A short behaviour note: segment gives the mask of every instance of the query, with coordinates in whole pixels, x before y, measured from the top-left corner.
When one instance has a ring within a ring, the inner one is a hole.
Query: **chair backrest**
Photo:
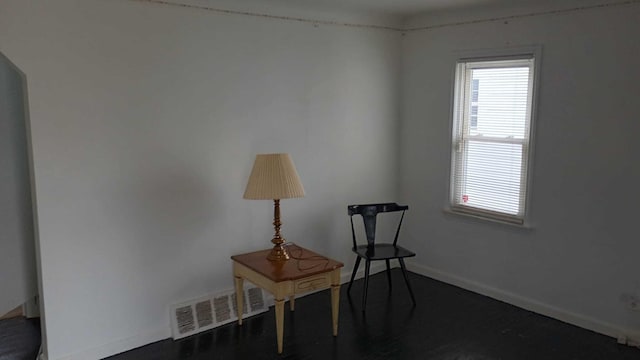
[[[353,223],[353,215],[361,215],[363,219],[368,246],[374,246],[375,242],[377,213],[381,213],[394,212],[403,211],[398,224],[393,243],[394,247],[397,243],[399,234],[405,211],[409,209],[407,205],[399,205],[396,203],[379,203],[377,204],[348,205],[348,214],[350,218],[352,234],[353,248],[357,247],[355,231]]]

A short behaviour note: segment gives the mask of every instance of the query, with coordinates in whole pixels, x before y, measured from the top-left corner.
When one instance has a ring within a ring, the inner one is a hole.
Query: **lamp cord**
[[[305,251],[304,249],[292,243],[287,243],[283,245],[286,246],[289,253],[291,259],[298,260],[297,267],[299,271],[308,271],[313,269],[318,268],[326,269],[330,262],[328,258],[320,255],[304,256],[303,255]],[[304,261],[319,262],[313,265],[304,267],[301,265],[303,260]]]

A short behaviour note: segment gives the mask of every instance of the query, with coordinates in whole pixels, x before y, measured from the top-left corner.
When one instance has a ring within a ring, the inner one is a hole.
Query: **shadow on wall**
[[[112,216],[124,217],[123,223],[128,231],[129,242],[128,249],[134,253],[143,266],[153,266],[178,261],[183,255],[188,255],[200,240],[211,236],[213,220],[217,218],[222,210],[216,203],[215,196],[212,192],[210,183],[196,174],[191,173],[189,167],[173,164],[171,169],[161,169],[156,173],[130,179],[131,183],[125,185],[117,204],[112,208],[117,211]]]

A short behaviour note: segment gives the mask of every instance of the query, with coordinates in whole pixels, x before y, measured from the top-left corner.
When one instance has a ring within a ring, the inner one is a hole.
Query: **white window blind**
[[[526,58],[503,60],[481,61],[463,61],[458,63],[456,71],[456,87],[454,105],[453,149],[451,187],[451,201],[453,210],[465,212],[480,216],[522,224],[524,219],[531,119],[534,60],[532,56]]]

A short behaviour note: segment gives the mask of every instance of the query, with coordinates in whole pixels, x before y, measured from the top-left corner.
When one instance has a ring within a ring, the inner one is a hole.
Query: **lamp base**
[[[290,257],[288,250],[287,251],[286,246],[284,243],[275,244],[271,251],[267,257],[268,260],[277,262],[284,261],[288,260]]]

